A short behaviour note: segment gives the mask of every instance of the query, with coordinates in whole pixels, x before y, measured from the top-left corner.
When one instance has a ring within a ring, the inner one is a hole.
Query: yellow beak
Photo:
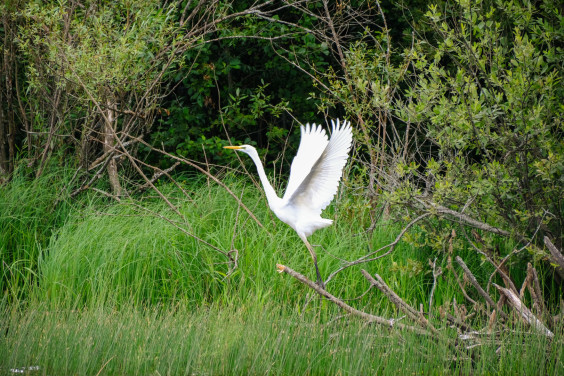
[[[234,150],[238,149],[242,149],[242,147],[240,146],[224,146],[225,149],[234,149]]]

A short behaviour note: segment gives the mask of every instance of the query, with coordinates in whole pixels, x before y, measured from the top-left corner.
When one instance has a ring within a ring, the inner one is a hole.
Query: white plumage
[[[347,161],[352,142],[352,130],[349,122],[332,121],[332,131],[330,140],[323,128],[314,124],[301,127],[301,139],[298,151],[292,162],[290,175],[284,196],[279,198],[268,181],[262,164],[255,148],[249,145],[233,146],[227,146],[226,148],[244,152],[250,156],[256,165],[270,208],[279,219],[293,228],[306,245],[313,259],[316,270],[318,285],[324,286],[317,265],[317,258],[312,246],[308,242],[307,237],[317,230],[332,225],[332,220],[321,217],[321,213],[330,203],[337,192],[343,169]]]

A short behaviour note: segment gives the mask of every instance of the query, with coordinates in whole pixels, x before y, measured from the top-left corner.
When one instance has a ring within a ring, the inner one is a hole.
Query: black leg
[[[320,273],[318,268],[316,260],[314,260],[315,270],[316,268],[317,280],[317,285],[323,289],[325,290],[325,285],[323,281]]]
[[[300,236],[300,237],[304,242],[313,260],[316,271],[317,278],[317,282],[316,282],[318,286],[325,290],[325,285],[322,278],[318,268],[317,261],[317,257],[315,252],[313,248],[305,236]]]

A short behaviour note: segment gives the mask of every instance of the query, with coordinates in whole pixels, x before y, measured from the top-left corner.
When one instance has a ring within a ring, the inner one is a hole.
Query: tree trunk
[[[10,172],[9,169],[9,163],[7,143],[8,123],[5,115],[6,111],[5,107],[6,103],[3,94],[3,90],[0,90],[0,184],[7,179]]]
[[[0,183],[4,180],[9,179],[9,176],[13,170],[13,166],[15,155],[15,139],[16,129],[14,112],[16,108],[14,105],[13,86],[15,80],[17,79],[14,68],[17,61],[15,53],[14,34],[15,27],[10,17],[11,16],[8,12],[2,15],[1,24],[4,32],[0,41],[1,50],[0,51],[0,70],[2,73],[0,76]]]
[[[107,170],[112,191],[114,196],[120,197],[122,193],[122,188],[119,179],[116,159],[112,157],[115,153],[111,153],[115,146],[115,132],[114,128],[115,118],[115,112],[111,109],[114,105],[108,100],[108,108],[106,112],[106,116],[104,130],[104,153],[108,153],[110,160],[107,166]]]

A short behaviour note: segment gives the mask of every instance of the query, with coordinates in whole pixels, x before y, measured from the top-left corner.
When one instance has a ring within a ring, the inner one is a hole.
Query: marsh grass
[[[149,305],[159,303],[173,304],[179,301],[195,304],[215,302],[244,302],[249,295],[268,300],[282,301],[291,305],[300,305],[306,290],[296,282],[275,272],[276,263],[285,264],[312,276],[311,260],[302,242],[290,228],[274,218],[256,190],[244,189],[242,184],[234,180],[229,183],[235,192],[244,194],[243,200],[253,207],[254,213],[266,227],[261,229],[244,211],[238,210],[236,201],[220,187],[200,188],[192,192],[191,201],[172,196],[186,222],[182,222],[161,200],[147,197],[140,203],[125,200],[104,206],[97,203],[73,214],[68,220],[52,237],[48,246],[43,249],[40,257],[38,287],[33,294],[36,299],[72,309],[102,305],[119,306],[123,304]],[[341,265],[341,259],[351,260],[363,255],[368,247],[375,249],[394,240],[395,230],[379,232],[370,239],[362,231],[365,224],[353,218],[346,222],[337,220],[331,228],[318,231],[311,239],[313,244],[318,244],[319,266],[326,276]],[[403,243],[396,249],[398,254],[364,267],[381,274],[393,287],[406,286],[404,299],[415,302],[425,300],[425,276],[420,267],[413,267],[413,263],[422,264],[420,252]],[[351,298],[361,295],[370,285],[360,277],[360,266],[342,272],[329,285],[333,293]],[[164,216],[181,224],[184,229],[227,253],[232,246],[239,251],[239,267],[226,279],[229,267],[227,258],[215,250],[196,240],[161,218]],[[369,294],[357,304],[389,306],[386,300],[377,294]],[[338,217],[331,209],[326,215]]]
[[[14,300],[24,298],[36,282],[39,256],[41,250],[47,246],[54,231],[64,224],[73,207],[68,201],[63,198],[67,196],[64,191],[72,173],[69,169],[48,168],[43,175],[36,179],[28,177],[24,166],[20,166],[13,174],[10,183],[0,187],[0,286],[2,291]]]
[[[431,319],[442,332],[437,340],[368,325],[351,318],[285,274],[276,273],[275,264],[282,263],[313,278],[311,258],[295,232],[272,215],[259,191],[234,177],[226,177],[226,183],[249,206],[265,228],[253,221],[223,188],[201,181],[189,182],[184,187],[191,197],[182,197],[175,187],[164,185],[160,187],[182,214],[182,219],[160,200],[150,194],[117,202],[86,197],[72,205],[58,199],[64,185],[46,173],[44,180],[30,182],[23,179],[1,193],[3,201],[0,210],[1,242],[3,257],[4,295],[0,303],[0,374],[11,374],[10,369],[25,370],[30,374],[176,374],[199,375],[234,374],[488,374],[564,374],[561,330],[552,344],[521,327],[494,342],[489,340],[469,351],[455,345],[456,333],[441,321],[437,312],[431,312]],[[329,283],[328,290],[359,309],[393,319],[403,316],[379,291],[368,291],[368,283],[360,276],[360,267],[379,274],[403,299],[414,306],[427,305],[433,280],[427,261],[434,258],[444,268],[445,257],[402,241],[391,255],[375,262],[345,270]],[[336,219],[334,225],[315,234],[310,240],[317,248],[320,270],[326,276],[343,264],[341,259],[352,260],[393,241],[401,227],[383,221],[370,237],[365,232],[367,217],[346,194],[327,210],[324,216]],[[453,278],[446,275],[436,286],[433,309],[464,300]],[[177,221],[183,229],[226,252],[235,247],[240,255],[238,268],[227,278],[229,267],[224,256],[161,218]],[[482,282],[491,271],[480,269],[480,258],[467,257]],[[38,365],[39,371],[28,370]]]
[[[40,305],[31,310],[3,310],[1,318],[6,325],[6,335],[0,343],[1,373],[6,374],[8,369],[38,366],[41,374],[62,374],[225,375],[258,374],[291,375],[360,374],[396,375],[401,374],[539,374],[556,375],[564,373],[562,341],[547,342],[546,338],[518,330],[501,338],[501,346],[489,341],[471,350],[456,348],[446,332],[437,340],[407,332],[389,331],[376,326],[369,326],[350,318],[329,323],[315,314],[299,314],[275,305],[250,304],[245,307],[210,306],[197,308],[184,305],[171,308],[155,307],[143,310],[133,307],[117,311],[100,308],[77,311],[51,311]]]

